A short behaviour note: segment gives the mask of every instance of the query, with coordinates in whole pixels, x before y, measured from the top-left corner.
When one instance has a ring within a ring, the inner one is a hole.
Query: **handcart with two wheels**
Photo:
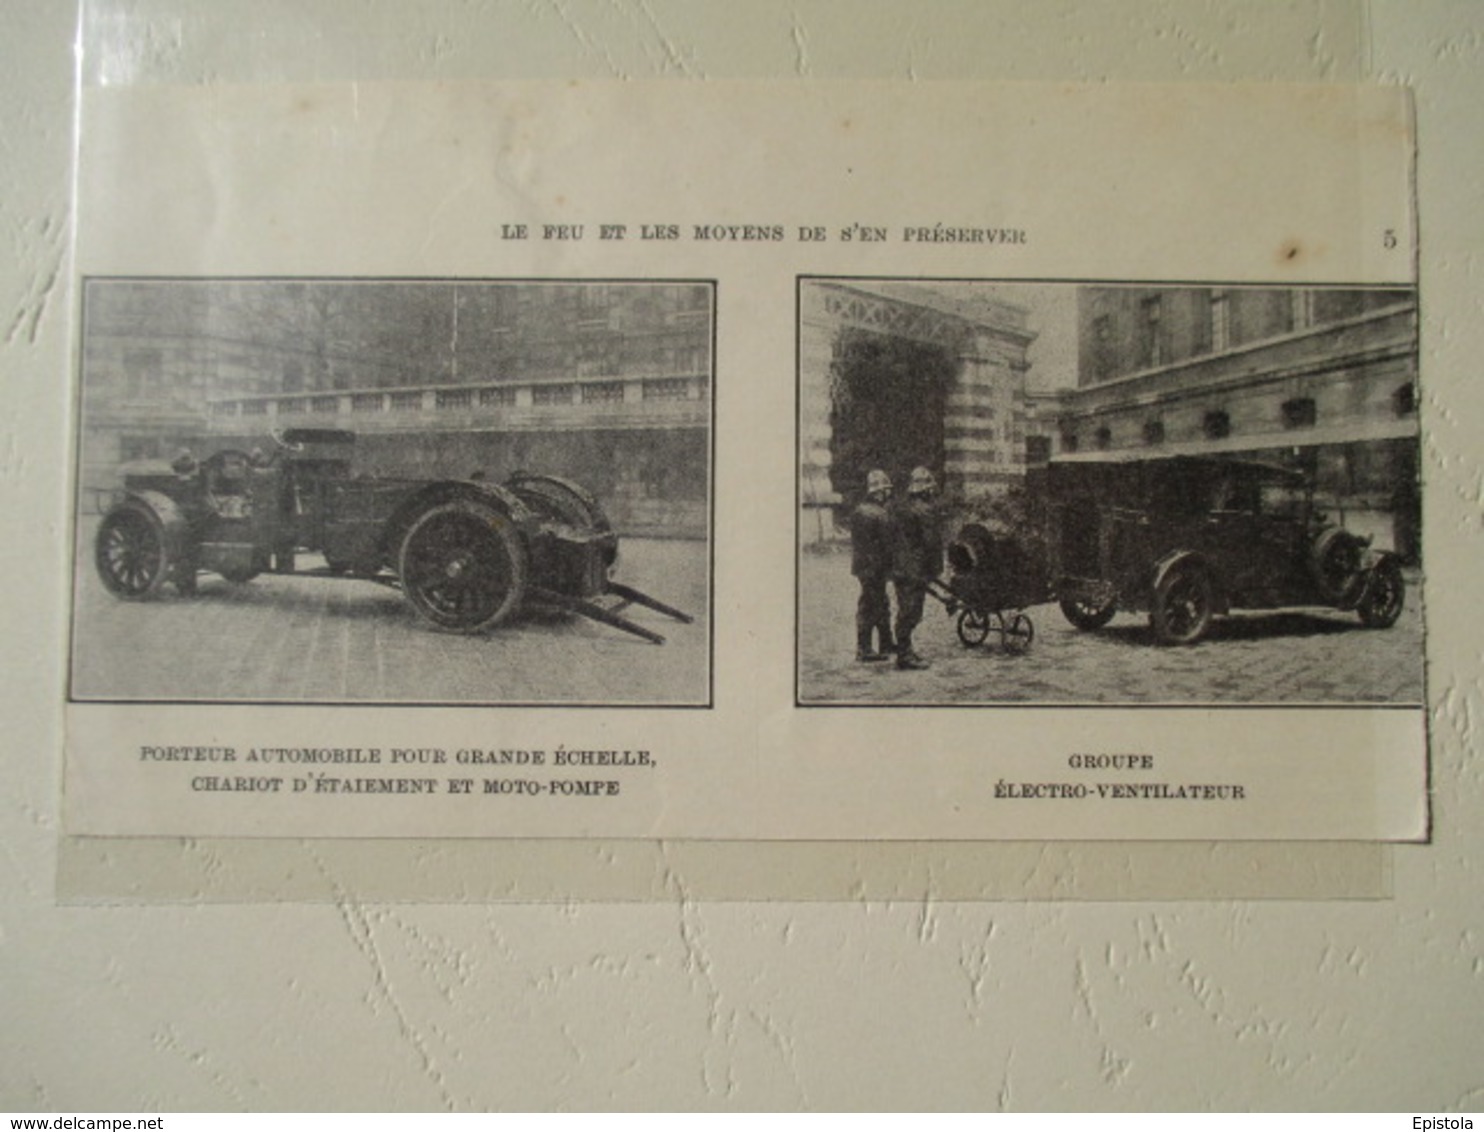
[[[1018,656],[1029,649],[1035,637],[1034,623],[1025,610],[1029,606],[1046,600],[1044,571],[1037,569],[1035,556],[1012,536],[994,533],[980,523],[970,523],[963,526],[947,551],[949,571],[945,579],[929,582],[928,593],[945,606],[949,615],[957,617],[956,628],[959,641],[967,648],[983,646],[992,635],[1005,653]]]

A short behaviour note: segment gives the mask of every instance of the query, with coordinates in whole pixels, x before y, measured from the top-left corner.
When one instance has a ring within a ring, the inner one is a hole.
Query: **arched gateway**
[[[833,518],[857,501],[868,469],[882,467],[900,488],[912,466],[924,465],[936,472],[949,497],[970,498],[1001,492],[1024,476],[1026,349],[1036,335],[1027,329],[1027,311],[989,296],[984,284],[806,280],[800,287],[799,374],[800,499],[806,515],[805,539],[833,536]]]

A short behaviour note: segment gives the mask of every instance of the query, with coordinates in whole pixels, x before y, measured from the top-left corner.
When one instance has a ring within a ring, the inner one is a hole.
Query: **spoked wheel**
[[[1013,655],[1021,655],[1029,649],[1034,639],[1034,626],[1029,616],[1023,613],[1017,613],[1005,620],[1002,641],[1003,647],[1006,652]]]
[[[957,623],[957,634],[964,647],[975,647],[983,644],[992,628],[992,619],[997,616],[993,613],[983,613],[968,608],[960,613]]]
[[[1361,623],[1370,628],[1390,628],[1398,620],[1404,604],[1405,583],[1396,561],[1388,559],[1377,565],[1372,572],[1357,608]]]
[[[1311,575],[1322,596],[1332,604],[1348,607],[1359,598],[1365,578],[1362,564],[1367,542],[1343,528],[1332,527],[1321,532],[1315,540],[1310,552],[1309,566]]]
[[[1187,645],[1196,643],[1206,634],[1214,614],[1214,598],[1210,578],[1203,569],[1192,565],[1176,566],[1162,579],[1156,589],[1150,615],[1151,625],[1157,642],[1166,645]]]
[[[104,517],[97,533],[95,544],[95,562],[103,585],[116,596],[130,601],[154,596],[168,578],[172,565],[162,525],[153,513],[139,505],[125,504],[114,509]]]
[[[488,505],[472,501],[454,501],[430,508],[411,525],[403,541],[399,558],[399,575],[404,593],[416,611],[435,626],[451,632],[474,633],[494,627],[512,615],[522,602],[526,586],[525,550],[507,519]]]
[[[587,527],[598,533],[605,533],[611,530],[611,524],[602,507],[592,495],[577,484],[555,476],[518,475],[511,480],[509,485],[518,495],[538,501],[538,506],[569,525]]]
[[[537,475],[517,475],[510,480],[508,486],[529,506],[567,525],[589,533],[612,535],[611,523],[600,503],[584,488],[561,477]],[[617,538],[609,538],[601,547],[603,564],[610,567],[617,562],[618,547]]]
[[[1116,612],[1116,602],[1111,600],[1101,604],[1089,599],[1069,598],[1062,598],[1059,603],[1060,609],[1071,624],[1080,630],[1094,630],[1102,627],[1110,621]]]

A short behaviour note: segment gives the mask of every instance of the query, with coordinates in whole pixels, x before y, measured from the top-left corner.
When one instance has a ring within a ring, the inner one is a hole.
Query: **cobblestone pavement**
[[[552,615],[524,617],[480,637],[435,632],[416,616],[397,591],[365,581],[264,575],[243,586],[203,574],[197,598],[181,599],[170,586],[158,600],[125,603],[107,594],[92,567],[87,537],[79,559],[72,692],[76,698],[312,702],[703,704],[709,699],[707,556],[704,542],[624,539],[616,577],[695,616],[689,626],[634,606],[625,615],[668,638],[660,647],[579,617]],[[311,569],[319,559],[305,555],[300,565]]]
[[[969,649],[959,644],[954,621],[931,599],[913,644],[932,667],[923,672],[898,671],[890,663],[862,664],[854,660],[854,609],[857,590],[846,553],[803,554],[800,565],[799,694],[801,703],[867,702],[968,704],[1003,702],[1062,703],[1423,703],[1423,634],[1417,574],[1408,574],[1407,606],[1393,629],[1381,631],[1363,628],[1354,613],[1317,609],[1238,613],[1216,621],[1208,638],[1189,648],[1160,648],[1151,643],[1145,614],[1119,614],[1101,631],[1074,630],[1054,603],[1030,608],[1036,638],[1025,655],[1005,655],[992,634],[984,646]]]

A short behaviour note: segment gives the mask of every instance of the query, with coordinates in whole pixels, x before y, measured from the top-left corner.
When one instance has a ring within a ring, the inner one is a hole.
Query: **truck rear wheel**
[[[596,533],[611,532],[611,524],[604,510],[594,497],[583,488],[559,477],[522,474],[512,478],[507,486],[527,503],[572,527],[585,528]]]
[[[611,568],[618,558],[617,537],[613,536],[611,523],[603,508],[587,490],[560,477],[518,474],[506,484],[527,506],[560,522],[586,533],[609,536],[602,549],[603,564]]]
[[[1324,601],[1343,608],[1350,607],[1359,596],[1364,582],[1363,560],[1367,541],[1342,528],[1330,527],[1322,531],[1316,538],[1310,550],[1308,564],[1311,577]]]
[[[1112,600],[1099,604],[1091,599],[1066,597],[1059,600],[1059,606],[1063,614],[1072,625],[1081,630],[1089,631],[1101,628],[1111,620],[1116,611],[1116,602]]]
[[[490,629],[505,621],[520,607],[528,583],[524,545],[506,517],[491,507],[475,500],[454,500],[430,508],[412,523],[403,539],[398,560],[398,572],[404,594],[417,613],[438,628],[451,632],[474,633]]]

